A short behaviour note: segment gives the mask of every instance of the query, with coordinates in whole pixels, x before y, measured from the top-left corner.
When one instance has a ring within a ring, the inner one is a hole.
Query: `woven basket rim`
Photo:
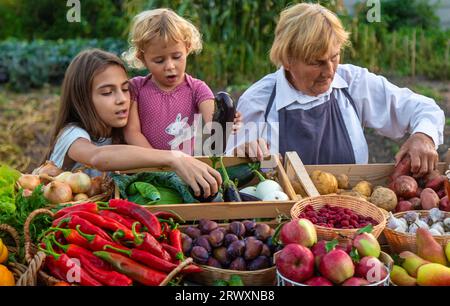
[[[218,268],[206,265],[199,265],[202,269],[209,270],[208,272],[214,272],[228,274],[248,275],[256,275],[272,271],[276,268],[275,265],[272,266],[268,268],[250,271],[232,270],[230,269]]]

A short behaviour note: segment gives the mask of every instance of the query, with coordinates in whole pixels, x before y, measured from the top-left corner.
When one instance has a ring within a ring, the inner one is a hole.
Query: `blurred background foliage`
[[[46,84],[59,84],[70,61],[78,52],[87,47],[98,47],[115,53],[119,55],[127,49],[127,35],[132,17],[143,10],[160,7],[171,8],[197,25],[203,35],[204,49],[199,55],[191,56],[188,62],[188,72],[196,77],[204,80],[213,88],[220,89],[229,87],[244,88],[275,69],[268,59],[268,54],[273,38],[273,34],[279,12],[287,6],[302,1],[268,0],[99,0],[81,1],[81,22],[67,23],[66,16],[68,10],[67,1],[0,0],[0,82],[17,91],[25,91],[31,88],[39,88]],[[356,6],[354,16],[349,16],[341,1],[317,1],[336,12],[351,35],[352,46],[344,52],[342,62],[353,63],[369,68],[372,72],[403,76],[423,75],[429,78],[449,80],[450,75],[449,62],[450,30],[444,31],[437,26],[439,20],[435,13],[435,7],[422,0],[381,0],[382,22],[367,23],[366,18],[367,8],[365,0]],[[144,71],[130,71],[131,75],[147,73]]]

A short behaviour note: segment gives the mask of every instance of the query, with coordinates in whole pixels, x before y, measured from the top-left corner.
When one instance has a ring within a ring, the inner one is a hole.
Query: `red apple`
[[[299,219],[293,220],[283,225],[282,230],[281,228],[280,238],[283,244],[286,245],[293,243],[296,243],[306,247],[310,247],[317,242],[317,234],[314,226],[312,222],[307,219],[301,218],[303,219]]]
[[[316,268],[318,268],[322,257],[327,253],[326,250],[326,243],[329,241],[323,240],[319,240],[311,249],[311,250],[314,256],[315,264]]]
[[[367,256],[362,258],[356,266],[355,275],[365,279],[372,283],[379,282],[387,277],[387,273],[386,268],[382,262],[378,258],[371,256]]]
[[[333,283],[326,279],[326,278],[319,276],[308,279],[304,284],[305,284],[309,286],[333,286]]]
[[[365,279],[356,277],[352,277],[348,279],[343,283],[342,282],[342,286],[363,286],[371,284]]]
[[[354,238],[353,242],[353,246],[357,249],[358,253],[361,257],[368,256],[373,256],[378,258],[380,254],[381,250],[381,248],[376,238],[370,233],[369,233],[364,232],[359,234]]]
[[[322,257],[322,259],[319,266],[319,270],[322,275],[334,283],[339,284],[343,282],[354,275],[354,266],[351,258],[345,251],[338,249],[334,249]]]
[[[281,250],[279,255],[276,261],[276,266],[279,272],[286,278],[295,282],[301,283],[306,280],[312,277],[314,272],[314,256],[310,249],[301,245],[297,244],[289,244]]]

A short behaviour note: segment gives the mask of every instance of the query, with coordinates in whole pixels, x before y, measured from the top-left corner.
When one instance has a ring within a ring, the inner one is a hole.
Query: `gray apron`
[[[333,89],[329,100],[322,104],[307,110],[299,109],[288,110],[284,107],[278,111],[279,119],[279,143],[280,153],[284,156],[286,152],[292,151],[296,151],[302,160],[304,164],[355,164],[355,158],[353,148],[336,98],[334,94],[338,89]],[[266,123],[269,112],[272,107],[276,93],[276,86],[275,84],[265,113],[265,119]],[[355,110],[356,114],[358,114],[355,104],[348,92],[346,88],[341,88],[343,92]]]

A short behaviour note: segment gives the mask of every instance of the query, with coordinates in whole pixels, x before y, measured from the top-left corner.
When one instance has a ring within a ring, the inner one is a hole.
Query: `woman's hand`
[[[203,191],[203,197],[206,198],[217,193],[222,182],[222,179],[220,173],[206,164],[184,153],[176,151],[171,151],[174,156],[171,165],[175,171],[193,190],[196,197],[201,196],[201,188]]]
[[[240,112],[236,112],[235,115],[234,122],[233,120],[232,134],[236,134],[242,126],[243,122],[242,120],[242,116]]]
[[[239,157],[243,156],[247,157],[261,161],[265,158],[270,156],[269,148],[264,138],[259,138],[259,139],[251,142],[245,143],[239,146],[234,149],[234,155]]]
[[[420,177],[433,170],[436,168],[438,161],[438,154],[435,148],[435,145],[433,141],[430,137],[423,133],[415,133],[409,137],[407,141],[404,143],[395,157],[396,165],[401,161],[404,156],[408,154],[411,159],[411,171],[414,177]]]

